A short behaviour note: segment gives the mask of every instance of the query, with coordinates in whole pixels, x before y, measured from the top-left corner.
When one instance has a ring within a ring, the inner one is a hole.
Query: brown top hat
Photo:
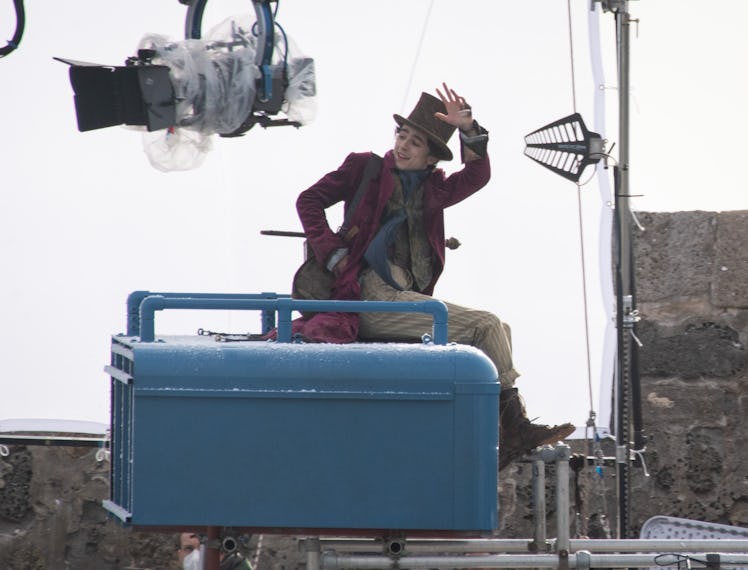
[[[432,143],[436,152],[435,157],[444,160],[451,160],[454,156],[446,144],[457,128],[439,119],[435,115],[436,111],[446,114],[446,107],[441,100],[423,91],[416,106],[410,114],[407,119],[397,114],[392,115],[398,125],[408,124],[424,132]]]

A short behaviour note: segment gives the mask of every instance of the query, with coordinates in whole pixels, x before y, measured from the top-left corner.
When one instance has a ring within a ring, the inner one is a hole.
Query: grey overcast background
[[[132,290],[214,292],[289,291],[292,274],[302,258],[302,240],[261,236],[262,229],[300,230],[293,203],[298,193],[341,163],[349,151],[387,151],[392,141],[394,112],[408,114],[422,90],[431,91],[445,81],[470,101],[478,120],[491,131],[492,181],[482,192],[447,212],[447,234],[461,240],[462,248],[448,253],[447,270],[435,293],[445,299],[494,311],[512,326],[516,362],[529,414],[546,422],[572,421],[583,426],[591,406],[598,409],[610,307],[598,268],[609,252],[600,250],[601,214],[607,208],[598,177],[580,188],[523,157],[525,134],[577,109],[593,126],[595,94],[601,95],[608,111],[603,132],[610,144],[618,140],[614,15],[599,13],[604,84],[594,83],[588,34],[589,0],[480,1],[476,0],[280,1],[277,19],[304,54],[315,59],[318,91],[316,120],[302,129],[253,130],[240,139],[218,139],[200,168],[183,172],[159,172],[146,159],[139,133],[121,127],[78,133],[67,66],[52,60],[56,56],[121,66],[147,32],[182,39],[186,8],[176,0],[76,0],[57,2],[26,0],[26,30],[19,49],[0,61],[0,118],[2,126],[0,237],[2,324],[0,328],[0,418],[47,418],[108,421],[108,381],[109,335],[125,331],[125,299]],[[631,189],[636,209],[657,211],[745,209],[742,139],[747,129],[744,21],[748,21],[748,3],[736,0],[718,2],[641,0],[628,3],[633,18],[631,66]],[[199,327],[241,332],[259,329],[257,314],[170,312],[157,316],[157,333],[193,333]],[[589,395],[583,304],[578,197],[582,213],[588,297],[592,399]],[[204,15],[204,31],[231,15],[252,12],[250,1],[211,1]],[[12,37],[15,18],[11,1],[0,5],[0,39]],[[441,164],[449,172],[457,162]]]

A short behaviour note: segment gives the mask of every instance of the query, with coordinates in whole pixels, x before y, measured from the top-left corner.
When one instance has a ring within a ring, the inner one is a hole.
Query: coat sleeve
[[[465,163],[462,169],[446,177],[442,174],[442,179],[433,181],[433,197],[436,207],[443,209],[458,203],[480,190],[489,182],[491,174],[490,160],[487,156]]]
[[[337,249],[348,247],[342,239],[330,226],[326,213],[326,209],[342,201],[347,205],[353,197],[357,184],[361,177],[370,153],[350,153],[339,168],[323,176],[320,180],[300,194],[296,202],[297,211],[309,244],[316,258],[324,265]]]

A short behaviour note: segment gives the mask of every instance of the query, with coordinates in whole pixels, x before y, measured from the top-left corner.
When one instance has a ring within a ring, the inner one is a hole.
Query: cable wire
[[[572,90],[573,111],[577,113],[576,94],[575,86],[576,82],[574,60],[573,37],[573,33],[571,9],[571,0],[567,0],[568,29],[569,33],[570,66],[571,70]]]
[[[594,409],[592,383],[589,319],[586,266],[586,257],[584,245],[583,212],[582,207],[581,190],[582,186],[577,182],[577,198],[581,270],[584,321],[586,354],[587,378],[590,411],[590,418],[595,414]],[[571,85],[573,108],[574,112],[577,113],[576,94],[576,79],[574,62],[572,14],[571,5],[571,0],[567,0],[567,6],[569,41],[569,51],[571,75]]]
[[[581,191],[582,187],[577,182],[577,197],[580,244],[581,270],[584,320],[586,349],[586,357],[589,402],[590,406],[590,413],[594,415],[594,409],[592,384],[590,339],[589,328],[588,301],[586,266],[586,258],[584,244],[583,215],[582,208]]]
[[[23,0],[14,0],[13,4],[14,4],[16,15],[16,28],[12,39],[7,42],[6,46],[0,47],[0,58],[3,58],[18,48],[25,28],[25,12]]]
[[[427,11],[424,20],[416,51],[406,87],[401,105],[401,109],[405,109],[405,108],[410,91],[415,71],[420,55],[426,32],[429,22],[432,10],[434,4],[434,0],[431,0]]]

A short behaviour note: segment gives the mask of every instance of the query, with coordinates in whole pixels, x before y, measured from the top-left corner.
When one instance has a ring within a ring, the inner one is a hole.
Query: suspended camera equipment
[[[253,111],[241,125],[234,132],[221,134],[224,137],[240,136],[257,124],[263,127],[289,125],[297,127],[301,126],[299,122],[270,118],[280,112],[288,82],[287,42],[283,63],[274,65],[272,61],[275,41],[275,30],[276,26],[285,35],[282,28],[275,22],[273,13],[270,8],[271,3],[277,4],[278,0],[252,0],[256,16],[256,34],[258,38],[255,62],[259,68],[261,76],[257,83],[257,90]],[[188,6],[185,25],[185,38],[190,39],[200,39],[202,34],[202,19],[207,0],[178,0]]]
[[[127,58],[124,66],[111,66],[60,58],[54,58],[70,66],[70,79],[74,92],[74,100],[79,132],[121,125],[144,126],[149,131],[190,125],[189,121],[179,123],[180,86],[169,66],[158,63],[158,53],[152,49],[139,49],[136,56]],[[273,63],[276,27],[280,30],[287,45],[285,33],[275,21],[270,5],[279,0],[252,0],[257,20],[251,30],[255,52],[254,63],[260,76],[256,79],[254,97],[248,113],[238,127],[228,130],[216,130],[221,137],[239,137],[258,123],[263,127],[290,125],[300,127],[300,122],[282,118],[273,118],[282,110],[289,81],[288,48],[279,63]],[[188,7],[185,25],[185,40],[201,39],[202,18],[207,0],[179,0]],[[292,62],[298,68],[314,66],[311,57]],[[235,45],[222,45],[230,56],[236,48],[245,47],[238,41]],[[226,90],[232,87],[236,77],[228,77]],[[198,96],[195,113],[203,112],[199,107],[202,101]]]

